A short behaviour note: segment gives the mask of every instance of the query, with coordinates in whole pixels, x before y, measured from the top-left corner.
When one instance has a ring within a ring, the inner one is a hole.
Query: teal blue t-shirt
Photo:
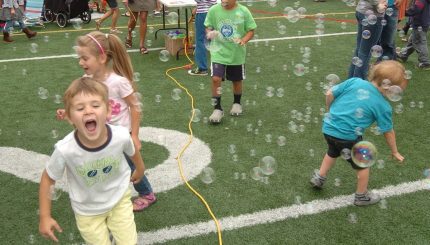
[[[323,133],[340,139],[349,140],[356,140],[359,135],[366,129],[376,122],[379,128],[379,132],[384,133],[392,130],[393,126],[392,119],[392,107],[385,98],[373,84],[365,80],[354,77],[332,87],[334,99],[331,104],[328,114],[324,119],[322,129]]]

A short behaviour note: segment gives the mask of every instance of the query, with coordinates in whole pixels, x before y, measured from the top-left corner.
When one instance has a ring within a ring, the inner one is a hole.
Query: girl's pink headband
[[[105,52],[103,48],[96,38],[89,34],[86,35],[93,40],[97,45],[99,49],[101,54],[105,54]]]

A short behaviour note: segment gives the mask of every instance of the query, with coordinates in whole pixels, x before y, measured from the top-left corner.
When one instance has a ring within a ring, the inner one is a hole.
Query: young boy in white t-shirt
[[[120,126],[107,125],[106,123],[111,114],[108,97],[108,90],[105,85],[87,77],[83,77],[72,82],[64,95],[65,110],[68,120],[76,129],[55,145],[55,149],[42,175],[39,194],[40,216],[39,231],[43,237],[59,242],[53,231],[63,231],[51,214],[50,188],[66,173],[70,199],[80,233],[87,244],[111,244],[109,233],[113,236],[116,244],[137,244],[137,233],[134,219],[129,182],[138,182],[144,174],[144,165],[142,160],[135,151],[133,142],[127,128]],[[136,168],[132,175],[124,155],[124,153],[132,157]]]

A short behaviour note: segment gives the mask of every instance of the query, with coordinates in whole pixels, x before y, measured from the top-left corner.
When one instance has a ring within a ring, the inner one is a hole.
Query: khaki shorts
[[[122,199],[110,211],[103,214],[91,216],[86,216],[75,214],[76,223],[82,237],[88,245],[112,245],[109,236],[110,231],[117,245],[133,245],[137,244],[137,234],[131,199],[131,191],[127,190]]]

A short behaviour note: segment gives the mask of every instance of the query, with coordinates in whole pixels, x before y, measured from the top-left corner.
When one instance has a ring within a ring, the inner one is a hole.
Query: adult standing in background
[[[195,19],[195,52],[194,57],[196,68],[188,71],[188,74],[193,75],[202,75],[204,76],[208,74],[207,59],[207,51],[205,47],[206,32],[204,24],[208,10],[212,5],[216,4],[216,0],[196,0],[197,4],[196,8],[193,10],[192,14]]]
[[[381,33],[383,28],[382,21],[384,18],[384,13],[387,7],[386,1],[382,0],[359,0],[356,8],[357,30],[356,47],[352,64],[350,65],[348,77],[358,77],[363,79],[367,79],[368,68],[371,55],[370,54],[372,47],[377,44],[380,39]]]
[[[398,18],[400,15],[400,5],[408,0],[388,0],[388,5],[384,15],[384,19],[386,20],[386,24],[383,27],[380,40],[380,45],[383,50],[382,57],[381,55],[378,59],[379,62],[383,59],[392,60],[396,60],[396,52],[395,37],[397,32],[397,28]]]
[[[141,54],[147,54],[148,50],[145,46],[145,41],[147,29],[147,21],[148,13],[155,8],[155,0],[129,0],[127,9],[128,8],[131,13],[129,18],[128,25],[128,31],[126,39],[125,44],[127,48],[132,48],[132,32],[136,25],[138,19],[140,20],[139,31],[139,48]]]

